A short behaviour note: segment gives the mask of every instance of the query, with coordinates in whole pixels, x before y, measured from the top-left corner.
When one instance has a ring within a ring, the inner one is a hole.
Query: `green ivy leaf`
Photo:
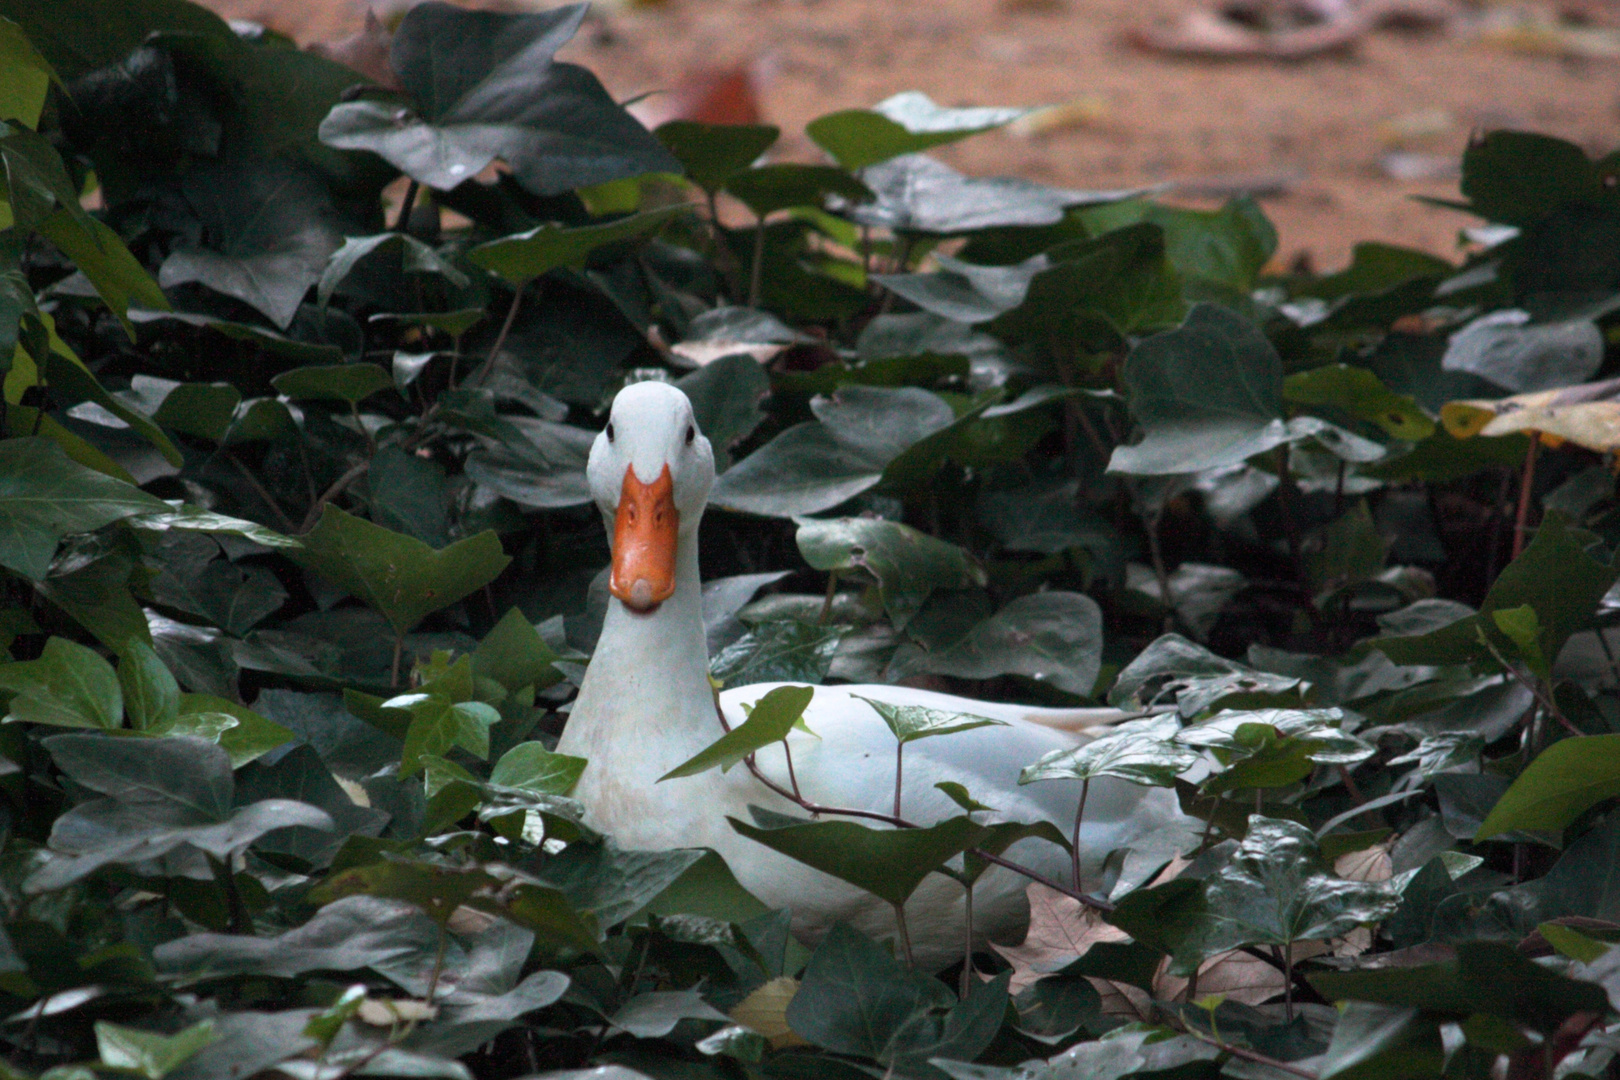
[[[465,289],[469,283],[468,277],[423,241],[403,232],[388,232],[364,237],[346,237],[341,248],[333,253],[317,285],[317,301],[323,308],[328,304],[333,293],[364,261],[392,258],[394,266],[404,273],[431,274],[442,277],[459,289]]]
[[[336,104],[319,126],[320,141],[338,149],[372,151],[420,183],[445,192],[472,178],[497,158],[506,162],[522,187],[543,197],[647,173],[679,171],[679,162],[610,96],[594,75],[582,68],[553,60],[554,53],[574,36],[587,5],[572,4],[539,13],[518,15],[462,10],[446,3],[413,7],[393,34],[390,59],[415,107],[395,101],[361,100]]]
[[[490,785],[513,788],[545,794],[566,795],[571,792],[587,764],[584,758],[551,752],[539,741],[518,744],[503,755],[491,770]]]
[[[475,677],[492,679],[512,694],[530,686],[540,691],[562,680],[563,674],[554,667],[554,663],[562,658],[549,647],[519,608],[513,607],[484,637],[472,654],[472,669]]]
[[[97,652],[64,638],[51,637],[37,660],[0,665],[0,688],[13,694],[7,721],[44,724],[49,726],[111,730],[123,727],[124,701],[118,674]]]
[[[987,726],[1007,726],[1006,722],[984,717],[917,706],[897,705],[856,695],[851,695],[865,702],[876,711],[901,745],[923,738],[951,734]]]
[[[985,583],[983,571],[966,551],[900,523],[880,519],[850,518],[827,520],[797,518],[796,542],[806,562],[817,570],[863,570],[876,580],[884,606],[897,629],[904,627],[936,588],[964,588]]]
[[[276,390],[289,398],[297,400],[337,400],[353,405],[375,393],[393,388],[393,379],[387,371],[375,364],[358,363],[297,368],[277,375],[270,381]]]
[[[1288,375],[1283,382],[1283,398],[1290,402],[1303,405],[1327,405],[1339,409],[1353,417],[1380,426],[1390,437],[1411,442],[1419,442],[1433,434],[1436,426],[1434,420],[1419,407],[1410,395],[1398,394],[1391,390],[1369,369],[1343,364],[1334,364]]]
[[[1567,737],[1546,748],[1524,769],[1494,806],[1475,834],[1474,840],[1482,840],[1513,830],[1563,830],[1594,804],[1620,794],[1620,734]]]
[[[59,541],[66,535],[96,530],[114,521],[140,514],[167,513],[171,507],[140,489],[71,460],[59,444],[45,437],[0,440],[0,565],[38,581],[45,577]]]
[[[606,245],[639,238],[655,231],[676,215],[686,211],[686,206],[670,206],[597,224],[569,227],[547,223],[530,230],[478,245],[466,253],[468,260],[497,274],[513,285],[520,286],[553,270],[566,267],[581,268],[592,252]]]
[[[494,580],[510,562],[494,532],[488,530],[436,551],[421,541],[384,528],[327,504],[316,527],[303,537],[304,548],[291,556],[379,611],[402,636],[429,614],[454,603]]]
[[[1341,937],[1355,927],[1377,922],[1395,911],[1400,896],[1391,884],[1350,881],[1332,875],[1310,830],[1294,822],[1252,815],[1248,833],[1227,864],[1203,881],[1205,912],[1188,935],[1176,944],[1172,970],[1187,972],[1209,957],[1243,945],[1274,945],[1289,949],[1296,941]]]
[[[806,134],[844,168],[853,171],[902,154],[914,153],[960,140],[971,135],[1009,124],[1033,110],[1016,108],[949,108],[938,106],[924,93],[910,91],[892,96],[871,109],[848,109],[818,117],[806,125]]]
[[[161,1080],[203,1049],[216,1041],[213,1020],[204,1020],[171,1036],[122,1026],[99,1020],[94,1026],[100,1061],[103,1066],[120,1071],[133,1072],[149,1080]]]
[[[177,682],[149,644],[131,639],[121,652],[117,673],[122,692],[124,706],[128,711],[132,726],[137,729],[160,728],[179,716],[181,692]]]
[[[1181,729],[1177,716],[1172,714],[1125,722],[1115,726],[1084,745],[1050,752],[1022,771],[1019,778],[1020,784],[1057,779],[1086,780],[1102,776],[1114,776],[1139,785],[1166,787],[1173,786],[1176,776],[1190,769],[1199,759],[1198,753],[1173,741]]]
[[[784,740],[795,725],[801,722],[804,711],[812,699],[815,689],[807,686],[779,686],[764,694],[754,705],[746,721],[734,728],[701,752],[659,778],[659,782],[700,774],[718,766],[724,772],[760,748]]]
[[[659,140],[680,162],[688,179],[710,194],[717,192],[735,175],[747,169],[777,141],[781,129],[771,125],[747,124],[712,124],[689,120],[673,120],[659,126],[654,133]]]
[[[848,821],[824,820],[764,829],[727,817],[735,831],[787,856],[855,886],[891,904],[903,904],[927,875],[939,869],[947,860],[974,845],[984,828],[962,815],[923,829],[874,829]]]

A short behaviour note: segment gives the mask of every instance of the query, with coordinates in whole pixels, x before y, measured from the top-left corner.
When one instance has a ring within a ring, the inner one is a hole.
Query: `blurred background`
[[[1614,150],[1620,110],[1620,0],[950,0],[911,4],[885,0],[622,0],[596,5],[585,29],[559,56],[591,68],[620,101],[643,98],[636,108],[650,126],[677,116],[721,122],[767,121],[784,129],[778,159],[816,161],[820,153],[802,134],[804,122],[835,109],[871,105],[899,90],[922,89],[942,105],[1052,106],[1011,127],[936,152],[940,158],[973,175],[1011,174],[1074,189],[1166,184],[1165,199],[1204,206],[1244,193],[1258,198],[1280,231],[1279,266],[1330,271],[1347,263],[1354,243],[1377,239],[1455,257],[1461,231],[1475,219],[1414,197],[1455,198],[1457,162],[1472,130],[1502,127],[1530,129],[1574,140],[1596,155]],[[368,11],[386,28],[410,5],[398,0],[220,0],[203,1],[226,18],[251,20],[359,67],[381,38],[367,37]],[[551,0],[486,0],[476,5],[516,12],[553,6]]]

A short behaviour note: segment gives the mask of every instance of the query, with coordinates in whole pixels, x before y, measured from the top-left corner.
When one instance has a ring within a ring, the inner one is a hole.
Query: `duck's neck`
[[[650,613],[636,613],[611,596],[603,627],[559,748],[589,757],[597,768],[657,777],[701,750],[721,734],[708,681],[708,658],[702,610],[696,529],[678,537],[674,594]]]

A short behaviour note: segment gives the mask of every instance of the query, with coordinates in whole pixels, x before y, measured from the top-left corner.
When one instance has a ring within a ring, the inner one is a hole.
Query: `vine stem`
[[[406,232],[411,214],[419,191],[419,183],[415,179],[411,179],[406,190],[395,224],[393,232],[402,233]]]
[[[748,305],[752,308],[758,308],[761,296],[766,232],[764,216],[757,216],[755,225],[748,292]]]
[[[1073,884],[1076,891],[1080,891],[1082,887],[1081,870],[1080,840],[1081,826],[1084,811],[1089,792],[1089,777],[1082,778],[1082,786],[1080,798],[1078,802],[1073,826],[1071,855]]]
[[[526,282],[515,289],[513,298],[496,338],[485,360],[475,375],[468,380],[474,389],[481,387],[487,379],[510,332],[520,307],[523,294],[530,283]]]
[[[1502,667],[1533,696],[1534,700],[1550,715],[1560,723],[1570,734],[1578,736],[1586,734],[1564,715],[1557,705],[1555,700],[1542,686],[1539,682],[1527,676],[1507,660],[1487,635],[1481,633],[1480,638],[1487,649]]]
[[[897,929],[905,961],[908,967],[915,967],[913,952],[908,928],[905,917],[903,903],[891,904],[895,916]]]
[[[833,815],[883,822],[898,828],[914,829],[922,827],[899,816],[850,808],[823,806],[783,787],[765,775],[758,766],[755,755],[751,754],[743,759],[752,776],[768,789],[814,816]],[[1008,870],[1104,914],[1112,913],[1116,906],[1108,900],[1087,894],[1078,889],[1053,880],[1033,869],[1014,862],[987,850],[975,847],[967,850],[975,857]],[[1269,964],[1292,979],[1290,967],[1280,963],[1266,951],[1254,946],[1244,946],[1237,950]],[[718,691],[714,695],[716,715],[723,730],[728,733],[732,730],[720,707]],[[1314,989],[1302,983],[1317,1000]]]
[[[824,601],[818,617],[818,625],[825,625],[831,616],[841,572],[840,568],[835,568],[829,572],[827,588]]]
[[[896,766],[894,796],[894,816],[898,821],[902,816],[902,790],[903,768],[903,756],[904,742],[897,741],[896,752]]]
[[[228,448],[221,452],[241,474],[251,489],[265,501],[284,528],[290,530],[294,529],[294,523],[277,501],[250,470]],[[307,531],[307,525],[298,531]]]
[[[1521,478],[1515,520],[1512,557],[1515,561],[1524,550],[1529,509],[1534,485],[1536,459],[1539,445],[1539,438],[1535,432],[1531,432],[1529,445],[1525,457]]]
[[[966,879],[963,883],[965,890],[964,906],[965,916],[965,930],[963,967],[959,981],[959,997],[964,1000],[968,997],[971,989],[972,977],[975,973],[973,961],[973,882]]]
[[[315,526],[321,515],[323,508],[368,471],[371,462],[367,460],[354,465],[327,488],[311,506],[302,523],[297,530],[298,534],[308,533]]]
[[[1191,1036],[1239,1059],[1268,1066],[1307,1080],[1317,1080],[1317,1074],[1246,1048],[1225,1043],[1203,1033],[1192,1025],[1181,1024],[1182,1029]]]
[[[793,803],[814,816],[830,815],[850,817],[887,823],[897,828],[915,829],[922,827],[899,816],[850,808],[824,806],[811,801],[800,794],[783,787],[763,773],[758,766],[755,755],[751,754],[744,758],[744,763],[754,778],[774,793]],[[1012,871],[1104,913],[1113,911],[1115,906],[1105,900],[1087,894],[1046,877],[1038,872],[980,848],[971,848],[969,852],[986,861]],[[732,729],[720,708],[718,693],[714,693],[716,713],[723,731],[729,733]]]

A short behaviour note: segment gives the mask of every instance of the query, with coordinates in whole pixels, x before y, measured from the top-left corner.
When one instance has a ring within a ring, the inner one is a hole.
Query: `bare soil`
[[[1249,187],[1281,190],[1262,199],[1281,236],[1279,263],[1305,258],[1319,270],[1343,265],[1357,241],[1378,240],[1456,256],[1459,230],[1474,219],[1414,201],[1413,196],[1457,197],[1455,178],[1392,180],[1380,164],[1394,150],[1441,162],[1458,159],[1472,129],[1519,126],[1575,140],[1597,154],[1620,144],[1620,59],[1580,60],[1507,51],[1466,30],[1415,34],[1384,30],[1370,34],[1349,54],[1290,62],[1184,60],[1148,54],[1125,43],[1129,28],[1174,20],[1206,0],[741,0],[667,0],[657,5],[609,10],[561,54],[594,70],[619,99],[678,87],[704,72],[745,64],[756,73],[763,118],[784,128],[783,156],[812,161],[817,151],[802,135],[804,122],[833,109],[869,105],[900,90],[919,89],[949,105],[1041,105],[1087,99],[1091,117],[1078,125],[1032,137],[995,131],[938,152],[955,167],[973,174],[1013,174],[1065,187],[1105,189],[1188,180],[1205,193]],[[255,19],[307,43],[343,37],[360,27],[365,10],[358,0],[205,0],[224,15]]]

